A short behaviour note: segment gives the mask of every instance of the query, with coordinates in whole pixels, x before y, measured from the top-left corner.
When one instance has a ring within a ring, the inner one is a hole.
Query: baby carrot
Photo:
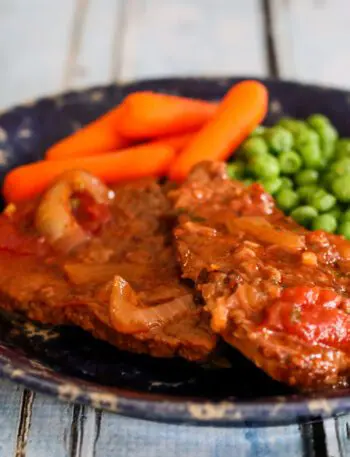
[[[116,128],[121,111],[119,106],[118,106],[96,120],[69,136],[63,139],[48,149],[46,153],[46,158],[50,160],[62,160],[95,155],[123,148],[130,145],[130,142],[124,138],[117,132]]]
[[[52,162],[48,161],[41,161],[19,167],[8,173],[4,180],[3,193],[7,201],[12,202],[28,199],[42,192],[63,172],[72,169],[80,169],[88,171],[107,183],[116,182],[122,180],[130,180],[148,176],[157,176],[164,175],[167,171],[171,162],[174,158],[174,148],[165,144],[150,144],[137,146],[113,153],[96,156],[77,159],[72,159]]]
[[[180,134],[176,135],[172,135],[161,137],[153,142],[147,144],[165,144],[173,148],[176,153],[180,152],[189,142],[193,139],[196,132],[192,132],[188,133]]]
[[[230,89],[221,102],[215,115],[193,138],[183,149],[172,165],[169,174],[170,178],[179,181],[185,178],[191,169],[196,163],[207,160],[224,160],[228,158],[234,150],[243,140],[264,118],[267,112],[268,102],[268,93],[266,87],[257,81],[249,80],[237,84]]]
[[[117,128],[119,133],[125,137],[137,140],[192,131],[201,128],[206,122],[212,118],[217,108],[217,103],[177,96],[150,92],[135,92],[126,97],[121,106],[123,112],[118,122]]]

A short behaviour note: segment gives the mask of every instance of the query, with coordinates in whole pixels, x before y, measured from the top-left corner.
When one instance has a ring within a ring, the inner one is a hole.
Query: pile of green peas
[[[303,226],[313,230],[321,230],[332,233],[339,233],[350,241],[350,138],[339,138],[339,134],[328,118],[321,114],[313,114],[305,120],[290,118],[283,118],[275,125],[271,127],[259,126],[242,144],[234,157],[234,161],[228,164],[228,173],[231,178],[241,180],[248,185],[256,181],[260,182],[266,191],[273,195],[279,208]]]

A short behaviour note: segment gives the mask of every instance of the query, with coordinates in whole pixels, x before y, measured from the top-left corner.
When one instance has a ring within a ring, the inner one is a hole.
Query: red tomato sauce
[[[284,331],[297,336],[308,342],[317,344],[322,343],[331,347],[342,349],[346,349],[350,343],[350,314],[348,314],[350,307],[350,299],[342,297],[332,290],[315,287],[298,286],[288,288],[283,291],[279,299],[272,304],[267,311],[267,317],[263,324],[270,328]]]

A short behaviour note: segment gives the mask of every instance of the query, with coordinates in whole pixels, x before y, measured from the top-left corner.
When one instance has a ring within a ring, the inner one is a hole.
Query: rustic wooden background
[[[242,75],[274,76],[350,88],[350,0],[0,0],[0,108],[5,109],[12,105],[47,94],[117,81],[164,76],[206,75],[211,76]],[[23,389],[6,381],[0,381],[0,457],[157,457],[161,455],[192,457],[256,456],[267,457],[293,456],[350,457],[350,416],[309,425],[296,425],[257,429],[243,428],[201,428],[159,424],[120,417],[88,408],[64,403]]]

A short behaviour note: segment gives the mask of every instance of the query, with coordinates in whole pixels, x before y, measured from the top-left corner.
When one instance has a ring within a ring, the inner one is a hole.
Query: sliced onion
[[[226,219],[226,224],[230,232],[234,234],[238,231],[243,231],[262,242],[272,244],[293,251],[299,251],[305,247],[305,237],[289,230],[282,229],[274,227],[268,220],[263,217],[255,216],[238,217],[230,216]]]
[[[105,283],[113,279],[116,274],[126,277],[136,277],[141,278],[148,273],[149,269],[146,265],[119,262],[119,263],[90,264],[78,263],[68,263],[64,265],[64,269],[71,282],[78,285],[98,283]]]
[[[63,174],[61,178],[45,193],[40,203],[36,213],[36,226],[38,230],[48,241],[52,246],[61,251],[67,252],[88,240],[90,236],[80,225],[75,218],[72,212],[70,199],[74,193],[83,192],[88,194],[94,198],[97,203],[102,204],[108,204],[110,200],[109,190],[99,179],[84,171],[76,170],[72,170]]]
[[[115,276],[113,283],[110,301],[110,317],[112,325],[116,330],[122,333],[131,334],[148,331],[156,327],[161,327],[181,316],[192,311],[193,307],[193,303],[192,296],[189,294],[155,306],[147,307],[142,307],[135,292],[127,281],[120,276]]]

